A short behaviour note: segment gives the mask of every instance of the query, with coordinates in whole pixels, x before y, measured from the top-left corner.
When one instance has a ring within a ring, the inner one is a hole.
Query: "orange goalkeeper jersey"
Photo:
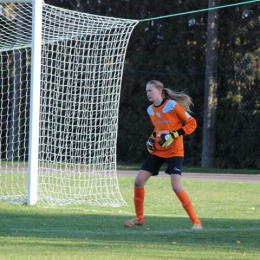
[[[148,107],[147,111],[149,115],[151,121],[154,126],[154,131],[156,135],[154,146],[154,150],[152,154],[163,158],[167,158],[175,156],[179,156],[184,157],[183,137],[182,135],[175,139],[171,145],[166,148],[161,147],[158,142],[160,138],[161,134],[166,134],[173,130],[178,130],[181,128],[183,129],[186,135],[190,134],[196,129],[197,125],[196,120],[175,101],[173,100],[166,100],[161,105],[157,107],[153,104]]]

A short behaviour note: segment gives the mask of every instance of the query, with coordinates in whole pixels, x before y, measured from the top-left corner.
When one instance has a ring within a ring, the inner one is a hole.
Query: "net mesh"
[[[54,204],[83,203],[118,206],[125,204],[119,189],[116,170],[116,148],[119,102],[124,61],[129,38],[137,21],[97,16],[54,7],[43,3],[42,55],[41,62],[41,82],[39,160],[38,179],[38,200]],[[0,199],[26,200],[27,195],[29,126],[30,90],[32,18],[32,4],[3,4],[3,9],[0,17],[2,26],[1,31],[0,53],[1,63],[0,77],[1,83],[1,142]],[[4,34],[2,28],[7,32]]]

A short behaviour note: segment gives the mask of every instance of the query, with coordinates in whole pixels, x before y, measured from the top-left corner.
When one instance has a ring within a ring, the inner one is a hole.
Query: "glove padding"
[[[154,145],[155,139],[156,134],[154,132],[149,138],[146,143],[147,151],[148,149],[149,153],[152,153],[154,149]]]
[[[161,135],[161,137],[159,141],[160,142],[158,142],[161,147],[166,148],[171,145],[172,142],[178,137],[179,137],[179,133],[175,130],[172,130],[169,134],[165,134]]]

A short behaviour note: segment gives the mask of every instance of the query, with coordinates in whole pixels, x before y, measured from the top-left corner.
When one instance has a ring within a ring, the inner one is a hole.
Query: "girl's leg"
[[[149,178],[151,177],[152,173],[148,172],[149,171],[140,170],[137,175],[135,179],[134,186],[134,202],[136,215],[136,219],[128,221],[126,221],[122,224],[127,227],[130,227],[134,225],[143,225],[144,221],[144,203],[145,191],[144,187]]]
[[[198,218],[191,202],[188,195],[182,187],[181,180],[181,175],[177,174],[171,174],[171,182],[174,193],[175,192],[183,207],[184,208],[193,224],[200,224],[201,226],[201,222]],[[202,226],[201,227],[202,229]]]
[[[151,176],[152,175],[150,172],[142,170],[141,169],[136,177],[134,184],[134,200],[136,216],[138,219],[143,220],[144,218],[144,203],[145,191],[144,187],[146,183]]]

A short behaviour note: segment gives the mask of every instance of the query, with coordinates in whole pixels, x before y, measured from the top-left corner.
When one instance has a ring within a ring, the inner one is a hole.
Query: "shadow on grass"
[[[0,221],[1,225],[0,232],[0,236],[7,237],[23,237],[61,239],[85,239],[117,241],[141,241],[163,243],[177,239],[191,243],[204,243],[209,244],[214,243],[214,245],[232,244],[241,243],[248,248],[252,248],[260,250],[260,220],[223,219],[202,219],[204,228],[203,230],[194,231],[190,230],[191,224],[188,218],[153,216],[148,216],[144,225],[140,227],[125,228],[122,223],[132,217],[124,215],[111,215],[89,214],[80,213],[72,214],[47,212],[46,214],[42,213],[28,213],[22,212],[15,214],[8,212],[2,212],[0,216]]]

